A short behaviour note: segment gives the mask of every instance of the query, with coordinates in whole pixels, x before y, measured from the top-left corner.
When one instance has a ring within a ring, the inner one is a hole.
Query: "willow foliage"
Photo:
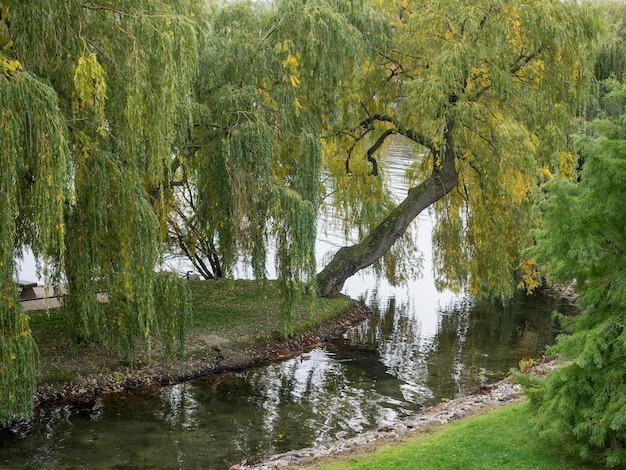
[[[595,73],[598,80],[605,80],[611,78],[623,81],[626,76],[626,30],[623,25],[626,20],[626,11],[623,7],[622,2],[611,0],[595,0],[593,3],[599,7],[606,19],[608,26],[603,36],[601,45],[595,67]]]
[[[115,6],[58,0],[41,2],[22,1],[7,5],[15,38],[14,51],[28,69],[49,81],[58,93],[69,123],[73,170],[72,192],[67,219],[65,266],[69,294],[64,304],[76,338],[103,341],[117,347],[121,354],[131,360],[135,357],[137,340],[150,344],[151,331],[158,331],[153,295],[154,270],[161,248],[159,227],[148,196],[167,179],[172,155],[186,146],[191,122],[192,87],[197,68],[197,26],[192,20],[194,2],[116,2]],[[98,293],[106,293],[108,302],[105,308],[97,299]]]
[[[198,150],[184,161],[188,174],[197,187],[198,219],[206,224],[206,232],[212,234],[226,270],[232,269],[235,261],[242,258],[250,262],[256,277],[266,277],[267,244],[275,246],[277,273],[283,281],[287,298],[297,298],[307,283],[313,281],[316,272],[314,247],[321,161],[320,129],[329,116],[334,117],[339,89],[350,86],[351,71],[361,51],[360,33],[332,2],[315,0],[308,2],[281,1],[264,4],[237,2],[213,9],[209,24],[207,48],[201,52],[194,137]]]
[[[515,285],[515,271],[520,268],[519,250],[531,243],[527,235],[535,220],[532,210],[533,195],[550,173],[572,176],[574,159],[567,139],[576,115],[584,106],[592,78],[593,46],[599,27],[599,21],[594,11],[583,5],[554,1],[536,1],[529,5],[514,1],[494,2],[473,3],[472,7],[435,11],[420,20],[444,26],[449,19],[452,24],[433,45],[441,50],[430,62],[444,79],[442,83],[432,82],[427,75],[423,83],[431,95],[438,96],[444,89],[457,95],[458,101],[454,111],[458,132],[456,140],[460,183],[459,189],[441,204],[434,237],[439,255],[435,259],[443,285],[464,285],[467,278],[471,293],[509,297]],[[459,244],[449,243],[448,234],[459,232],[463,234]],[[430,111],[436,113],[441,104],[435,100]],[[527,279],[527,287],[532,288],[533,282]]]
[[[14,416],[32,411],[32,395],[38,368],[37,350],[28,325],[28,318],[21,308],[14,279],[16,272],[15,259],[24,244],[31,246],[34,252],[46,258],[58,253],[63,248],[63,204],[66,196],[69,153],[65,120],[59,109],[57,97],[52,89],[22,69],[22,65],[0,53],[0,142],[2,142],[0,184],[4,200],[0,207],[0,283],[3,296],[0,302],[0,407],[0,425],[7,424]]]
[[[385,136],[399,134],[418,145],[412,174],[421,182],[436,170],[446,149],[453,151],[459,181],[456,188],[434,205],[436,216],[434,261],[440,286],[468,290],[475,294],[509,297],[516,285],[516,271],[525,270],[528,283],[532,284],[532,263],[523,264],[518,252],[532,241],[525,233],[533,226],[532,195],[550,174],[572,174],[576,164],[567,138],[577,113],[584,108],[592,80],[594,46],[601,23],[596,11],[579,2],[495,0],[468,2],[438,0],[378,2],[392,30],[369,36],[377,53],[364,62],[356,81],[359,93],[358,108],[336,127],[330,146],[348,151],[352,177],[340,176],[347,157],[337,149],[330,170],[339,177],[337,198],[367,205],[374,188],[381,195],[385,192],[375,187],[372,164],[366,162]],[[378,197],[372,199],[372,209],[358,208],[359,214],[374,215],[374,226],[388,214]]]
[[[2,423],[18,412],[29,412],[36,371],[36,350],[17,299],[14,258],[23,245],[47,259],[45,275],[67,280],[68,292],[64,305],[74,339],[101,341],[116,348],[122,356],[132,362],[141,348],[149,350],[152,336],[160,334],[168,351],[181,338],[187,302],[162,295],[173,290],[172,283],[155,282],[154,270],[163,247],[158,217],[153,209],[151,195],[160,193],[169,180],[173,158],[187,146],[192,122],[192,91],[197,72],[199,26],[193,15],[201,11],[199,1],[152,2],[85,2],[73,0],[2,1],[0,90],[2,129],[2,185],[8,201],[1,209],[2,258],[0,269],[5,297],[1,303],[3,381],[15,381],[16,386],[2,386]],[[109,299],[105,307],[98,299],[104,294]]]

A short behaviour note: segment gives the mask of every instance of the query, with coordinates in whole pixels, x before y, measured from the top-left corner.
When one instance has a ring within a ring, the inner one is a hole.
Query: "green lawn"
[[[190,330],[195,331],[209,329],[214,332],[230,338],[252,337],[266,337],[276,333],[283,334],[283,321],[281,313],[282,296],[277,281],[231,280],[216,280],[212,281],[190,281],[192,296],[193,313]],[[334,299],[304,299],[297,304],[294,317],[293,332],[302,332],[334,317],[352,306],[354,301],[344,296]]]
[[[331,463],[327,460],[312,468],[319,470],[357,469],[362,470],[391,470],[408,469],[431,470],[440,469],[479,470],[500,468],[508,470],[525,469],[549,470],[551,469],[584,470],[604,468],[583,462],[562,448],[542,442],[529,425],[533,413],[528,402],[491,410],[479,416],[464,419],[450,424],[412,433],[399,444],[383,444],[374,452],[358,452],[347,457],[337,458]]]
[[[283,334],[283,320],[281,312],[282,298],[277,281],[229,280],[214,280],[210,281],[189,281],[192,297],[192,315],[189,327],[190,332],[209,332],[241,340],[250,340],[263,338],[276,334]],[[350,308],[354,303],[351,299],[342,296],[335,299],[303,299],[296,306],[293,322],[294,333],[303,332],[333,318]],[[39,347],[45,350],[48,343],[64,342],[68,334],[66,330],[67,323],[62,313],[56,309],[28,312],[33,333]]]

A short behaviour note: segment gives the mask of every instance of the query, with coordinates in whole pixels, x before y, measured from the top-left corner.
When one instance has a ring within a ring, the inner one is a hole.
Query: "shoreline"
[[[33,398],[35,407],[45,403],[90,400],[102,394],[115,393],[144,387],[172,385],[205,376],[230,371],[238,371],[270,362],[288,358],[340,337],[351,328],[361,323],[371,314],[371,310],[361,302],[354,301],[353,306],[332,319],[314,328],[308,332],[287,337],[260,338],[253,342],[236,343],[211,335],[210,342],[219,346],[201,348],[187,355],[186,359],[163,363],[160,357],[154,357],[148,362],[134,368],[118,363],[112,354],[110,364],[102,355],[98,358],[108,366],[94,371],[92,365],[81,369],[83,356],[76,358],[76,375],[69,380],[38,382]],[[47,367],[55,367],[54,362]],[[94,360],[87,358],[86,362]]]
[[[512,382],[509,376],[493,384],[481,386],[470,392],[426,409],[420,412],[378,429],[361,433],[351,438],[335,440],[323,445],[293,450],[273,455],[265,460],[248,460],[231,466],[228,470],[273,470],[277,468],[307,468],[320,463],[325,458],[348,455],[358,449],[369,449],[382,442],[387,443],[397,441],[413,432],[432,426],[437,426],[475,415],[487,409],[518,403],[526,399],[522,394],[522,386]],[[530,374],[541,376],[560,366],[554,361],[548,361],[532,367]]]
[[[349,329],[362,323],[372,312],[364,303],[351,299],[352,305],[331,319],[301,334],[285,337],[276,332],[259,337],[249,336],[242,341],[227,338],[208,330],[197,332],[188,337],[184,360],[165,361],[160,351],[155,349],[150,358],[141,357],[133,367],[120,361],[114,352],[101,347],[92,347],[88,345],[79,345],[75,351],[54,349],[42,357],[42,378],[38,383],[33,397],[35,406],[56,401],[78,401],[92,399],[99,395],[144,387],[171,385],[213,374],[230,371],[237,371],[293,356],[335,339],[339,339]],[[55,311],[58,304],[56,297],[27,301],[28,307],[49,308],[48,312]],[[570,285],[556,290],[561,298],[573,303],[576,298]]]
[[[42,381],[38,384],[34,397],[35,405],[58,402],[73,403],[88,402],[103,394],[118,393],[133,389],[171,385],[222,372],[237,371],[289,358],[343,336],[347,331],[365,321],[373,313],[364,303],[353,300],[343,305],[341,311],[322,323],[301,334],[285,337],[270,327],[260,336],[248,335],[246,341],[239,341],[223,331],[211,330],[196,331],[187,344],[185,360],[165,363],[156,349],[149,360],[142,360],[133,368],[115,359],[114,354],[82,344],[77,345],[71,366],[72,378]],[[328,442],[318,446],[292,450],[280,454],[263,456],[263,460],[247,460],[232,466],[231,470],[268,470],[278,468],[307,468],[325,458],[358,452],[357,449],[374,449],[377,443],[393,442],[413,431],[475,415],[488,408],[512,404],[524,399],[519,385],[512,384],[508,377],[493,384],[486,385],[380,428],[365,432],[351,438]],[[50,349],[56,355],[45,365],[52,368],[61,363],[58,359],[63,349]],[[553,363],[544,363],[533,368],[533,373],[539,370],[554,368]],[[47,316],[55,314],[46,311]]]

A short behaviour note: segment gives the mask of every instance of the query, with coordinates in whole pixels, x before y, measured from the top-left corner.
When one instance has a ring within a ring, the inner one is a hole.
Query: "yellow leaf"
[[[538,279],[538,268],[534,259],[532,258],[524,258],[519,262],[518,268],[521,272],[522,279],[518,285],[520,289],[525,287],[529,294],[533,292],[539,285]]]
[[[542,168],[540,171],[540,176],[546,180],[550,180],[554,177],[548,168]]]
[[[21,70],[22,68],[22,66],[20,62],[16,60],[9,60],[8,63],[8,68],[10,71],[14,71]]]
[[[285,61],[283,63],[283,67],[289,69],[295,69],[297,66],[297,61],[296,57],[291,54],[289,54]]]
[[[20,62],[16,60],[9,59],[1,53],[0,55],[0,73],[4,75],[9,77],[13,76],[15,72],[22,69],[22,66]]]
[[[566,152],[562,151],[560,154],[560,174],[564,177],[573,180],[576,175],[575,172],[575,161],[574,157],[570,152]]]

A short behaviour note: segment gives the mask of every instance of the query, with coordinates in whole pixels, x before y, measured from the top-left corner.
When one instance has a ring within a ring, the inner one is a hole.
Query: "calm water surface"
[[[419,245],[424,254],[423,277],[396,288],[366,272],[350,279],[343,292],[367,302],[374,311],[373,316],[342,339],[286,361],[244,371],[212,376],[178,385],[116,394],[77,404],[52,404],[37,409],[34,419],[0,432],[0,468],[80,469],[85,468],[183,468],[224,469],[235,463],[301,447],[319,445],[388,424],[485,383],[497,381],[523,358],[539,357],[557,332],[549,313],[566,307],[551,296],[519,296],[504,307],[435,289],[430,258],[430,218],[419,217]],[[400,152],[388,162],[395,192],[402,194],[400,174],[408,161]],[[320,238],[319,258],[346,242],[336,230]]]

